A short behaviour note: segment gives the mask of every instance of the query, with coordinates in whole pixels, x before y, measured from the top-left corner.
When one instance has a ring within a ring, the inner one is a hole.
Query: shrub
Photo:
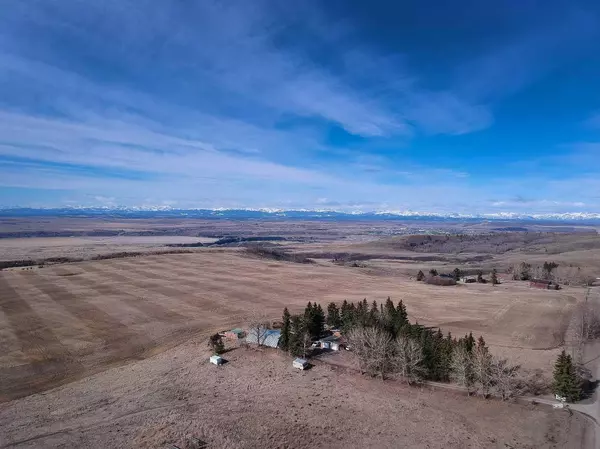
[[[212,335],[211,335],[208,342],[208,346],[212,349],[215,354],[220,354],[224,352],[225,348],[222,337],[217,333]]]

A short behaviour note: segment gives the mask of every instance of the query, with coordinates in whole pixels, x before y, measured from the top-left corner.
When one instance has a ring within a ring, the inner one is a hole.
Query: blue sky
[[[460,3],[424,0],[411,2],[355,1],[180,1],[122,0],[86,1],[0,0],[0,206],[170,206],[180,208],[253,207],[477,213],[522,212],[529,213],[600,212],[600,8],[596,2],[556,1],[465,1]]]

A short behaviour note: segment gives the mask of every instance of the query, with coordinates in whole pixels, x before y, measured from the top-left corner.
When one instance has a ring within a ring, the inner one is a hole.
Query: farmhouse
[[[452,286],[457,284],[454,278],[450,277],[447,275],[440,275],[438,276],[431,276],[426,278],[425,282],[428,284],[442,286]]]
[[[548,280],[532,279],[530,282],[530,287],[542,289],[555,290],[559,290],[559,285],[553,282]]]
[[[277,349],[281,333],[279,330],[265,329],[261,330],[257,335],[256,329],[250,329],[247,334],[246,338],[246,342],[252,344],[259,344]],[[258,341],[260,336],[260,342]]]

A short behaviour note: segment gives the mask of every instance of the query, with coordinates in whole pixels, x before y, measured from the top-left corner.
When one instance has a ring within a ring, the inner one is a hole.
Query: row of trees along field
[[[455,282],[459,282],[460,278],[465,274],[459,268],[455,268],[450,275]],[[497,270],[494,268],[490,273],[490,278],[489,282],[492,284],[495,285],[499,284]],[[486,283],[488,282],[483,276],[484,274],[482,270],[477,270],[476,275],[477,275],[476,282],[479,283]],[[423,271],[419,270],[416,276],[416,281],[425,281],[426,277]],[[430,277],[436,277],[440,275],[436,269],[432,269],[428,271]]]
[[[410,323],[405,305],[401,300],[397,305],[389,298],[380,305],[375,301],[369,304],[366,299],[357,303],[344,301],[340,307],[333,302],[328,305],[326,314],[320,304],[308,302],[303,314],[293,315],[284,308],[279,348],[296,356],[308,356],[312,342],[325,334],[325,324],[332,328],[340,328],[347,339],[357,360],[361,372],[383,379],[390,376],[399,376],[410,384],[418,383],[424,380],[455,383],[465,388],[471,393],[486,397],[493,395],[506,399],[529,392],[537,393],[544,387],[539,385],[539,376],[529,377],[523,373],[520,367],[492,355],[481,336],[476,340],[471,333],[457,339],[448,332],[445,336],[440,329],[429,328],[417,323]],[[580,383],[575,374],[576,370],[568,368],[557,369],[561,380],[554,383],[556,392],[563,393],[568,389],[567,399],[572,400],[581,392]],[[566,362],[561,359],[562,367]]]
[[[514,280],[521,280],[523,281],[535,279],[542,279],[568,285],[576,285],[591,286],[596,280],[596,274],[589,268],[582,268],[571,264],[567,265],[560,265],[554,262],[545,261],[542,265],[535,265],[525,262],[521,262],[509,267],[507,272],[511,273]]]

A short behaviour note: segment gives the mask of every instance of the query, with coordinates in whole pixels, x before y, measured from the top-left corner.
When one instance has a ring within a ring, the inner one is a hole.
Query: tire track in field
[[[267,301],[274,306],[286,307],[290,305],[289,301],[277,299],[273,297],[273,291],[284,298],[288,298],[293,289],[284,288],[280,288],[272,282],[254,281],[248,275],[242,280],[238,277],[232,275],[214,276],[210,273],[204,273],[205,277],[207,274],[211,276],[203,279],[205,280],[190,279],[186,276],[199,276],[199,273],[192,269],[179,268],[170,272],[179,275],[178,279],[182,279],[184,284],[194,284],[200,288],[208,288],[217,290],[230,297],[235,298],[236,301],[248,303],[253,307],[265,302],[268,293],[269,297]],[[147,274],[150,270],[137,268],[132,264],[131,269],[141,272],[143,269]],[[250,300],[250,298],[256,298],[263,300],[258,302]],[[159,274],[151,271],[152,276]],[[173,277],[168,278],[172,281]],[[124,261],[121,263],[130,263]]]
[[[197,276],[207,272],[211,274],[220,275],[231,275],[232,272],[243,270],[247,268],[242,265],[233,263],[217,265],[213,264],[202,265],[198,265],[190,263],[181,263],[184,261],[178,260],[169,263],[169,267],[180,269],[192,272]],[[277,277],[277,271],[269,267],[256,264],[248,267],[251,271],[252,278],[261,279],[268,281],[274,277]],[[293,274],[297,277],[302,278],[308,274],[302,272]],[[144,261],[144,265],[149,266],[157,266],[155,265]]]
[[[189,318],[189,313],[197,314],[200,310],[198,306],[181,299],[181,292],[175,292],[167,286],[149,280],[145,280],[138,278],[134,278],[122,274],[123,271],[117,272],[113,269],[100,265],[87,265],[84,269],[87,275],[95,276],[103,279],[108,282],[123,286],[124,288],[131,287],[142,290],[144,295],[162,298],[167,302],[170,302],[176,309],[187,309],[188,314],[184,316],[187,321]]]
[[[215,283],[213,279],[207,280],[197,279],[190,279],[176,270],[169,270],[169,276],[160,271],[147,268],[141,268],[131,261],[122,261],[121,264],[126,265],[126,269],[142,276],[161,279],[167,282],[172,282],[177,281],[180,288],[176,288],[184,294],[189,294],[191,290],[192,294],[205,291],[208,296],[214,290],[219,293],[228,292],[227,282],[236,282],[231,279],[227,279],[224,283],[219,282]],[[212,312],[219,312],[229,314],[238,314],[247,315],[248,309],[243,307],[238,307],[230,305],[230,301],[226,302],[215,300],[208,300],[216,307],[210,310]],[[205,302],[207,301],[204,296],[201,301]],[[183,288],[189,291],[182,290]]]
[[[123,291],[112,285],[83,275],[84,276],[73,276],[68,278],[69,282],[87,289],[92,290],[102,295],[106,295],[118,297],[120,301],[130,307],[140,311],[151,319],[155,319],[160,321],[177,322],[181,322],[185,321],[189,318],[160,304],[145,299]],[[58,267],[54,270],[59,274],[68,272]]]
[[[312,295],[325,295],[333,290],[319,285],[319,281],[327,278],[328,273],[319,273],[318,278],[315,273],[309,272],[300,272],[294,273],[293,280],[289,273],[280,273],[276,270],[264,266],[264,269],[252,272],[253,273],[246,276],[252,280],[243,282],[249,282],[255,285],[261,285],[257,281],[262,281],[264,287],[270,291],[278,290],[283,294],[289,295],[291,292],[306,289],[307,285],[311,285]],[[224,280],[222,276],[226,277],[228,282],[239,282],[239,278],[232,276],[232,271],[234,267],[230,269],[211,266],[209,272],[212,279]],[[170,262],[168,267],[175,268],[176,272],[188,273],[194,276],[201,276],[205,273],[200,269],[195,269],[192,265],[188,264],[184,266],[179,263],[174,263]],[[282,276],[286,276],[284,288],[278,288],[277,279]],[[341,285],[349,285],[340,280],[336,282]],[[339,292],[339,287],[334,290]],[[144,266],[150,266],[146,262]],[[239,271],[239,267],[235,268]]]
[[[333,291],[339,292],[341,286],[347,286],[349,282],[344,282],[340,279],[334,281],[334,288],[322,285],[320,282],[328,278],[329,273],[317,273],[301,270],[297,271],[291,276],[290,272],[284,272],[290,267],[281,267],[281,271],[266,266],[254,265],[245,272],[243,283],[251,284],[263,292],[267,291],[289,296],[292,292],[304,291],[309,285],[313,296],[324,296]],[[241,284],[240,277],[231,273],[244,272],[244,268],[234,264],[218,265],[196,265],[192,263],[186,263],[179,259],[175,261],[170,261],[168,265],[170,270],[195,277],[210,276],[210,280],[216,280],[232,284]],[[135,262],[147,267],[157,266],[151,261],[141,259]],[[348,279],[353,282],[354,278]],[[282,306],[290,305],[286,303]]]
[[[174,276],[150,272],[135,268],[135,264],[126,268],[126,272],[132,272],[147,279],[142,281],[137,278],[121,274],[108,267],[90,266],[86,267],[89,271],[98,273],[105,276],[108,276],[120,282],[148,290],[150,292],[156,291],[170,298],[184,303],[194,308],[200,313],[220,313],[228,316],[240,314],[246,311],[239,308],[231,308],[220,302],[212,300],[207,297],[198,298],[190,295],[190,291],[183,290],[183,289],[165,285],[164,282],[172,282],[177,278]],[[205,320],[207,325],[211,322],[208,316]]]
[[[282,296],[288,296],[294,292],[307,288],[307,283],[301,282],[295,282],[288,279],[278,280],[277,272],[258,276],[254,274],[248,275],[241,282],[239,277],[232,273],[232,271],[226,271],[218,268],[210,271],[210,273],[197,273],[194,269],[187,267],[179,267],[173,272],[182,274],[186,276],[210,275],[210,281],[216,280],[225,284],[243,284],[244,288],[247,285],[256,290],[263,292],[265,291],[274,292]],[[311,293],[316,294],[321,293],[321,288],[313,286],[309,286],[312,290],[317,289]],[[273,301],[285,306],[289,303],[273,299]],[[314,282],[314,275],[311,279],[307,279],[307,282]],[[329,289],[323,289],[324,292]]]
[[[104,341],[109,358],[126,358],[135,356],[141,353],[149,346],[153,346],[153,342],[143,335],[137,334],[123,323],[81,297],[76,295],[42,275],[27,276],[32,285],[57,303],[85,325],[93,335]]]
[[[0,306],[21,346],[21,350],[29,362],[27,367],[15,367],[5,370],[1,370],[3,382],[0,382],[0,402],[24,396],[32,392],[43,389],[58,378],[84,371],[80,363],[73,361],[69,350],[36,312],[5,279],[1,274],[0,276]]]

